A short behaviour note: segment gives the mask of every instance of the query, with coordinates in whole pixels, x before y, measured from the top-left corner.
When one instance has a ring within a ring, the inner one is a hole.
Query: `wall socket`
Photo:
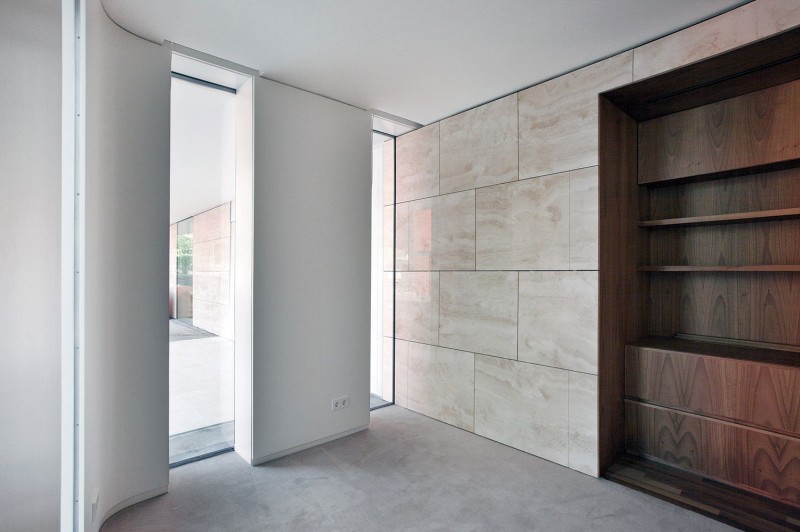
[[[348,396],[338,398],[331,400],[331,410],[337,410],[351,406],[350,405],[350,397]]]

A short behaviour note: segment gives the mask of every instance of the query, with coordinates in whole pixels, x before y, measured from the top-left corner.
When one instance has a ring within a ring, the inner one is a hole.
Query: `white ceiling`
[[[367,109],[374,108],[424,125],[672,32],[747,2],[742,0],[260,0],[102,0],[108,14],[119,25],[137,35],[158,43],[168,40],[260,71],[263,76]]]

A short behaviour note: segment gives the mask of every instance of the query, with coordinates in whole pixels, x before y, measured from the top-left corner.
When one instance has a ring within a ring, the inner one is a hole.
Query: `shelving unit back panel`
[[[785,170],[668,186],[647,187],[649,211],[642,214],[649,220],[762,211],[800,207],[800,167]]]
[[[648,265],[730,266],[759,265],[800,264],[800,219],[758,222],[737,224],[666,228],[650,232],[649,260]]]
[[[800,79],[772,87],[642,122],[638,126],[638,182],[642,184],[740,171],[750,168],[761,168],[771,165],[796,164],[800,158],[800,129],[797,125],[797,118],[800,114]]]
[[[679,334],[684,334],[800,346],[800,273],[784,273],[694,272],[677,274],[649,273],[649,304],[647,308],[647,334],[670,337]]]

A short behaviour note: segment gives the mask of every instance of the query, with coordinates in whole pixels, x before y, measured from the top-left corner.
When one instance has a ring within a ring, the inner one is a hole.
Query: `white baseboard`
[[[303,450],[335,440],[370,428],[368,423],[358,427],[339,433],[278,452],[269,454],[258,458],[254,458],[250,463],[254,466],[277,459]]]
[[[160,487],[141,493],[120,502],[115,505],[105,513],[98,528],[101,528],[105,521],[121,510],[139,502],[164,494],[168,492],[168,484]]]

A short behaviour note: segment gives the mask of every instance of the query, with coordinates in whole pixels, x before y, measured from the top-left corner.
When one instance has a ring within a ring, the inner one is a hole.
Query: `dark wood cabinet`
[[[800,510],[800,66],[800,30],[791,30],[775,37],[600,95],[600,242],[599,273],[600,303],[599,374],[601,471],[613,476],[622,460],[628,466],[640,459],[731,486],[746,497],[771,499]]]

